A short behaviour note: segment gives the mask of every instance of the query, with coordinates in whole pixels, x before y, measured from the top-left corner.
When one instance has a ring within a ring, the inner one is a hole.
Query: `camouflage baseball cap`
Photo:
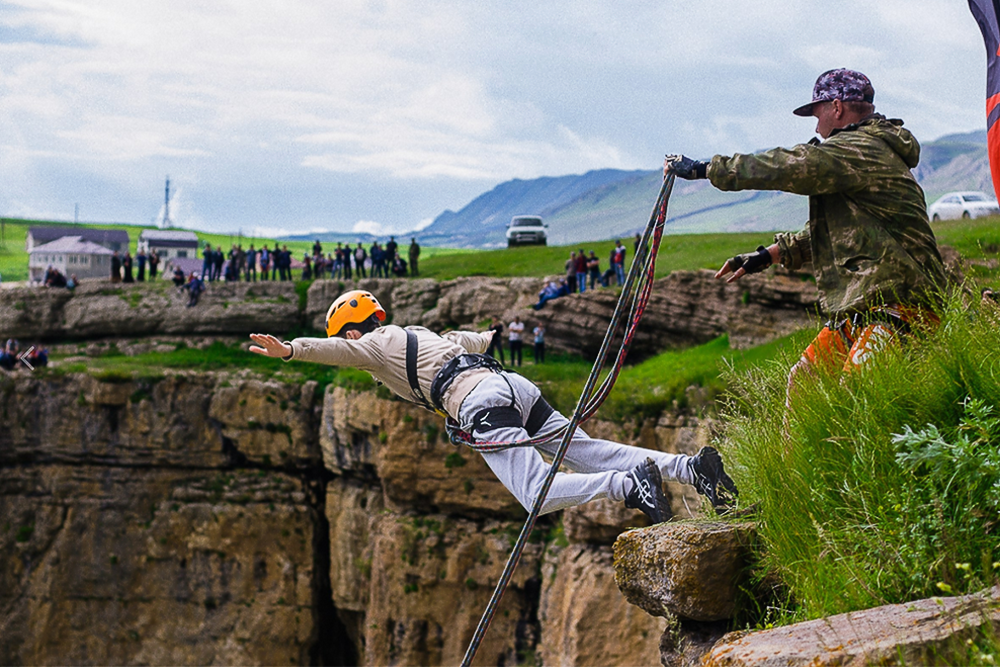
[[[844,101],[865,101],[873,103],[874,97],[874,89],[868,77],[857,71],[841,68],[827,71],[819,76],[814,87],[812,101],[794,110],[795,115],[806,117],[812,115],[812,109],[815,104],[838,99]]]

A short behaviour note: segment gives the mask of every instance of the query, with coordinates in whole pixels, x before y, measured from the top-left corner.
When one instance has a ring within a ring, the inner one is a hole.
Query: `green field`
[[[124,230],[129,234],[131,249],[135,248],[142,230],[158,228],[151,226],[137,226],[118,224],[80,224],[6,218],[0,218],[3,224],[3,241],[0,247],[0,278],[6,282],[27,280],[28,274],[28,254],[25,249],[28,229],[33,226],[81,227],[95,229],[105,229]],[[245,249],[252,243],[259,249],[264,243],[272,247],[276,242],[287,246],[299,260],[308,251],[311,255],[312,241],[278,241],[273,238],[256,238],[226,234],[217,234],[194,231],[202,244],[209,243],[214,247],[220,245],[226,249],[237,243],[242,243]],[[436,256],[475,251],[439,248],[422,248],[421,257],[430,260]],[[328,251],[335,247],[335,243],[325,243],[323,251]]]

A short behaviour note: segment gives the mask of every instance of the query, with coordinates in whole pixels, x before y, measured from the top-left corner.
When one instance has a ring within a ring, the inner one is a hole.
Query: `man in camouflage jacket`
[[[889,120],[874,111],[874,90],[868,78],[859,72],[840,69],[823,73],[815,84],[812,101],[794,111],[795,115],[816,117],[818,138],[786,150],[780,148],[753,155],[716,156],[709,162],[698,162],[683,156],[667,156],[665,170],[685,179],[708,178],[719,190],[780,190],[809,196],[810,212],[806,228],[796,234],[780,233],[769,247],[729,259],[715,276],[730,282],[779,262],[792,270],[811,262],[821,297],[821,304],[831,319],[795,368],[819,362],[849,368],[864,361],[880,342],[910,328],[917,321],[937,320],[933,314],[937,292],[945,284],[941,258],[927,218],[924,193],[909,170],[919,163],[919,145],[900,120]]]

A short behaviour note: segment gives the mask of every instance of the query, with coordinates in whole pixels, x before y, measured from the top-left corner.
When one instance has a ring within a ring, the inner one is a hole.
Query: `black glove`
[[[728,260],[728,264],[731,271],[735,272],[739,269],[742,268],[746,274],[750,274],[760,272],[769,267],[772,263],[771,254],[762,244],[755,252],[738,255]]]
[[[683,155],[666,155],[666,162],[670,171],[674,173],[679,177],[688,180],[699,179],[703,179],[707,177],[707,163],[694,160]]]

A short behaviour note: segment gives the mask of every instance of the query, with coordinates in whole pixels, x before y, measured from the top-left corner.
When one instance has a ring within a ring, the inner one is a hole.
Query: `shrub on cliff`
[[[786,379],[793,357],[761,366],[731,379],[735,390],[723,409],[724,431],[718,444],[735,471],[744,503],[760,502],[762,565],[787,583],[792,599],[788,610],[793,618],[813,618],[889,603],[898,603],[934,595],[971,592],[996,582],[1000,564],[1000,349],[996,314],[966,309],[956,298],[948,305],[941,325],[933,334],[887,349],[859,371],[836,377],[817,374],[797,390],[790,410],[786,410]]]

